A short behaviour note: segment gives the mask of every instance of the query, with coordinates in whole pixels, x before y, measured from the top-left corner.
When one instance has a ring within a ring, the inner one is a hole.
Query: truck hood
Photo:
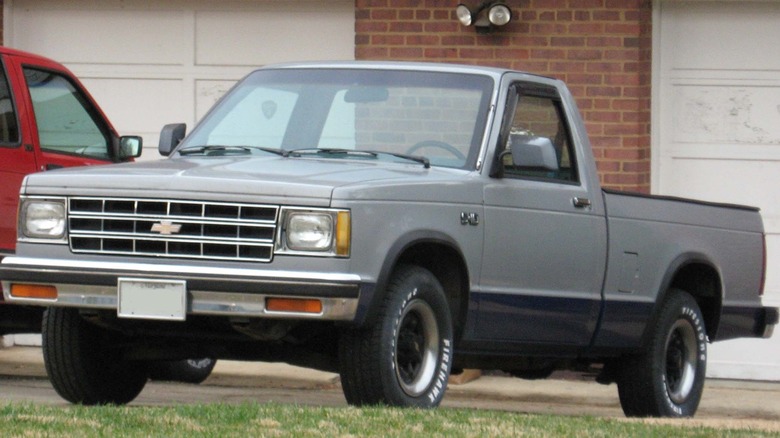
[[[423,164],[339,159],[266,157],[185,157],[146,162],[62,169],[29,175],[22,189],[23,193],[30,195],[100,196],[125,197],[159,197],[175,199],[212,200],[328,206],[337,192],[337,197],[366,199],[370,198],[395,199],[404,198],[396,188],[400,186],[452,186],[455,180],[462,180],[467,171],[442,168],[424,168]],[[415,199],[420,201],[420,192],[416,191]]]

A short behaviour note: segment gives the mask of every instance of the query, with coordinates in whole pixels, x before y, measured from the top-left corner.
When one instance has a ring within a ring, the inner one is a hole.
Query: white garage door
[[[753,205],[761,208],[767,236],[768,256],[768,271],[764,305],[780,306],[780,165],[780,25],[780,2],[744,1],[663,1],[655,3],[653,145],[653,192],[658,193]],[[780,332],[771,340],[739,340],[717,343],[712,346],[708,374],[715,377],[769,380],[780,380]]]
[[[185,121],[190,128],[221,95],[239,79],[255,67],[271,63],[305,60],[337,60],[354,59],[354,0],[315,1],[311,0],[244,0],[240,1],[170,0],[156,2],[144,0],[5,0],[5,45],[41,54],[62,62],[81,78],[121,134],[143,135],[146,147],[145,159],[159,158],[156,148],[162,124]]]

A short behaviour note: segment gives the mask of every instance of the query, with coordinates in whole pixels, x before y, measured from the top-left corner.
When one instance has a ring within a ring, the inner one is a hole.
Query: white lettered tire
[[[339,351],[342,386],[347,402],[353,405],[369,405],[382,404],[392,406],[430,408],[439,405],[445,393],[452,363],[453,341],[453,330],[449,306],[441,284],[431,272],[418,266],[402,266],[397,268],[389,283],[386,295],[377,317],[370,326],[362,329],[350,329],[343,332],[340,341]]]

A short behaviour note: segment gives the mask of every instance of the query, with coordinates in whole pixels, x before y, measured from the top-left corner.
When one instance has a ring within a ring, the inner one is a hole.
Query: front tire
[[[125,404],[135,399],[144,387],[148,379],[147,371],[142,362],[132,362],[123,358],[121,349],[116,345],[120,343],[120,335],[87,322],[79,314],[78,309],[64,308],[48,308],[44,314],[42,328],[42,348],[46,371],[55,390],[60,396],[71,403],[89,405],[116,404]]]
[[[627,359],[619,375],[618,382],[618,392],[624,413],[630,417],[691,417],[696,413],[703,391],[706,370],[707,348],[707,337],[702,314],[697,303],[693,297],[684,291],[670,290],[661,308],[646,352],[638,356]]]
[[[415,266],[402,266],[397,269],[390,281],[385,299],[374,322],[366,328],[345,330],[341,335],[339,346],[340,372],[343,390],[348,403],[352,405],[371,405],[382,404],[391,406],[429,408],[438,406],[444,395],[451,368],[453,345],[453,331],[449,306],[442,287],[434,275],[425,269]]]

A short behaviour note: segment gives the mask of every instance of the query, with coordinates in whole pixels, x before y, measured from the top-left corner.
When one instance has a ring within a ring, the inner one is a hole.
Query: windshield
[[[338,69],[280,69],[256,71],[238,84],[204,119],[178,149],[183,154],[202,153],[269,154],[269,148],[285,152],[303,151],[289,156],[304,158],[360,159],[401,161],[406,156],[424,157],[434,166],[465,168],[474,162],[484,130],[493,83],[490,77],[480,75],[411,71]],[[321,149],[340,152],[312,154],[311,149]],[[351,150],[375,153],[343,153]]]

